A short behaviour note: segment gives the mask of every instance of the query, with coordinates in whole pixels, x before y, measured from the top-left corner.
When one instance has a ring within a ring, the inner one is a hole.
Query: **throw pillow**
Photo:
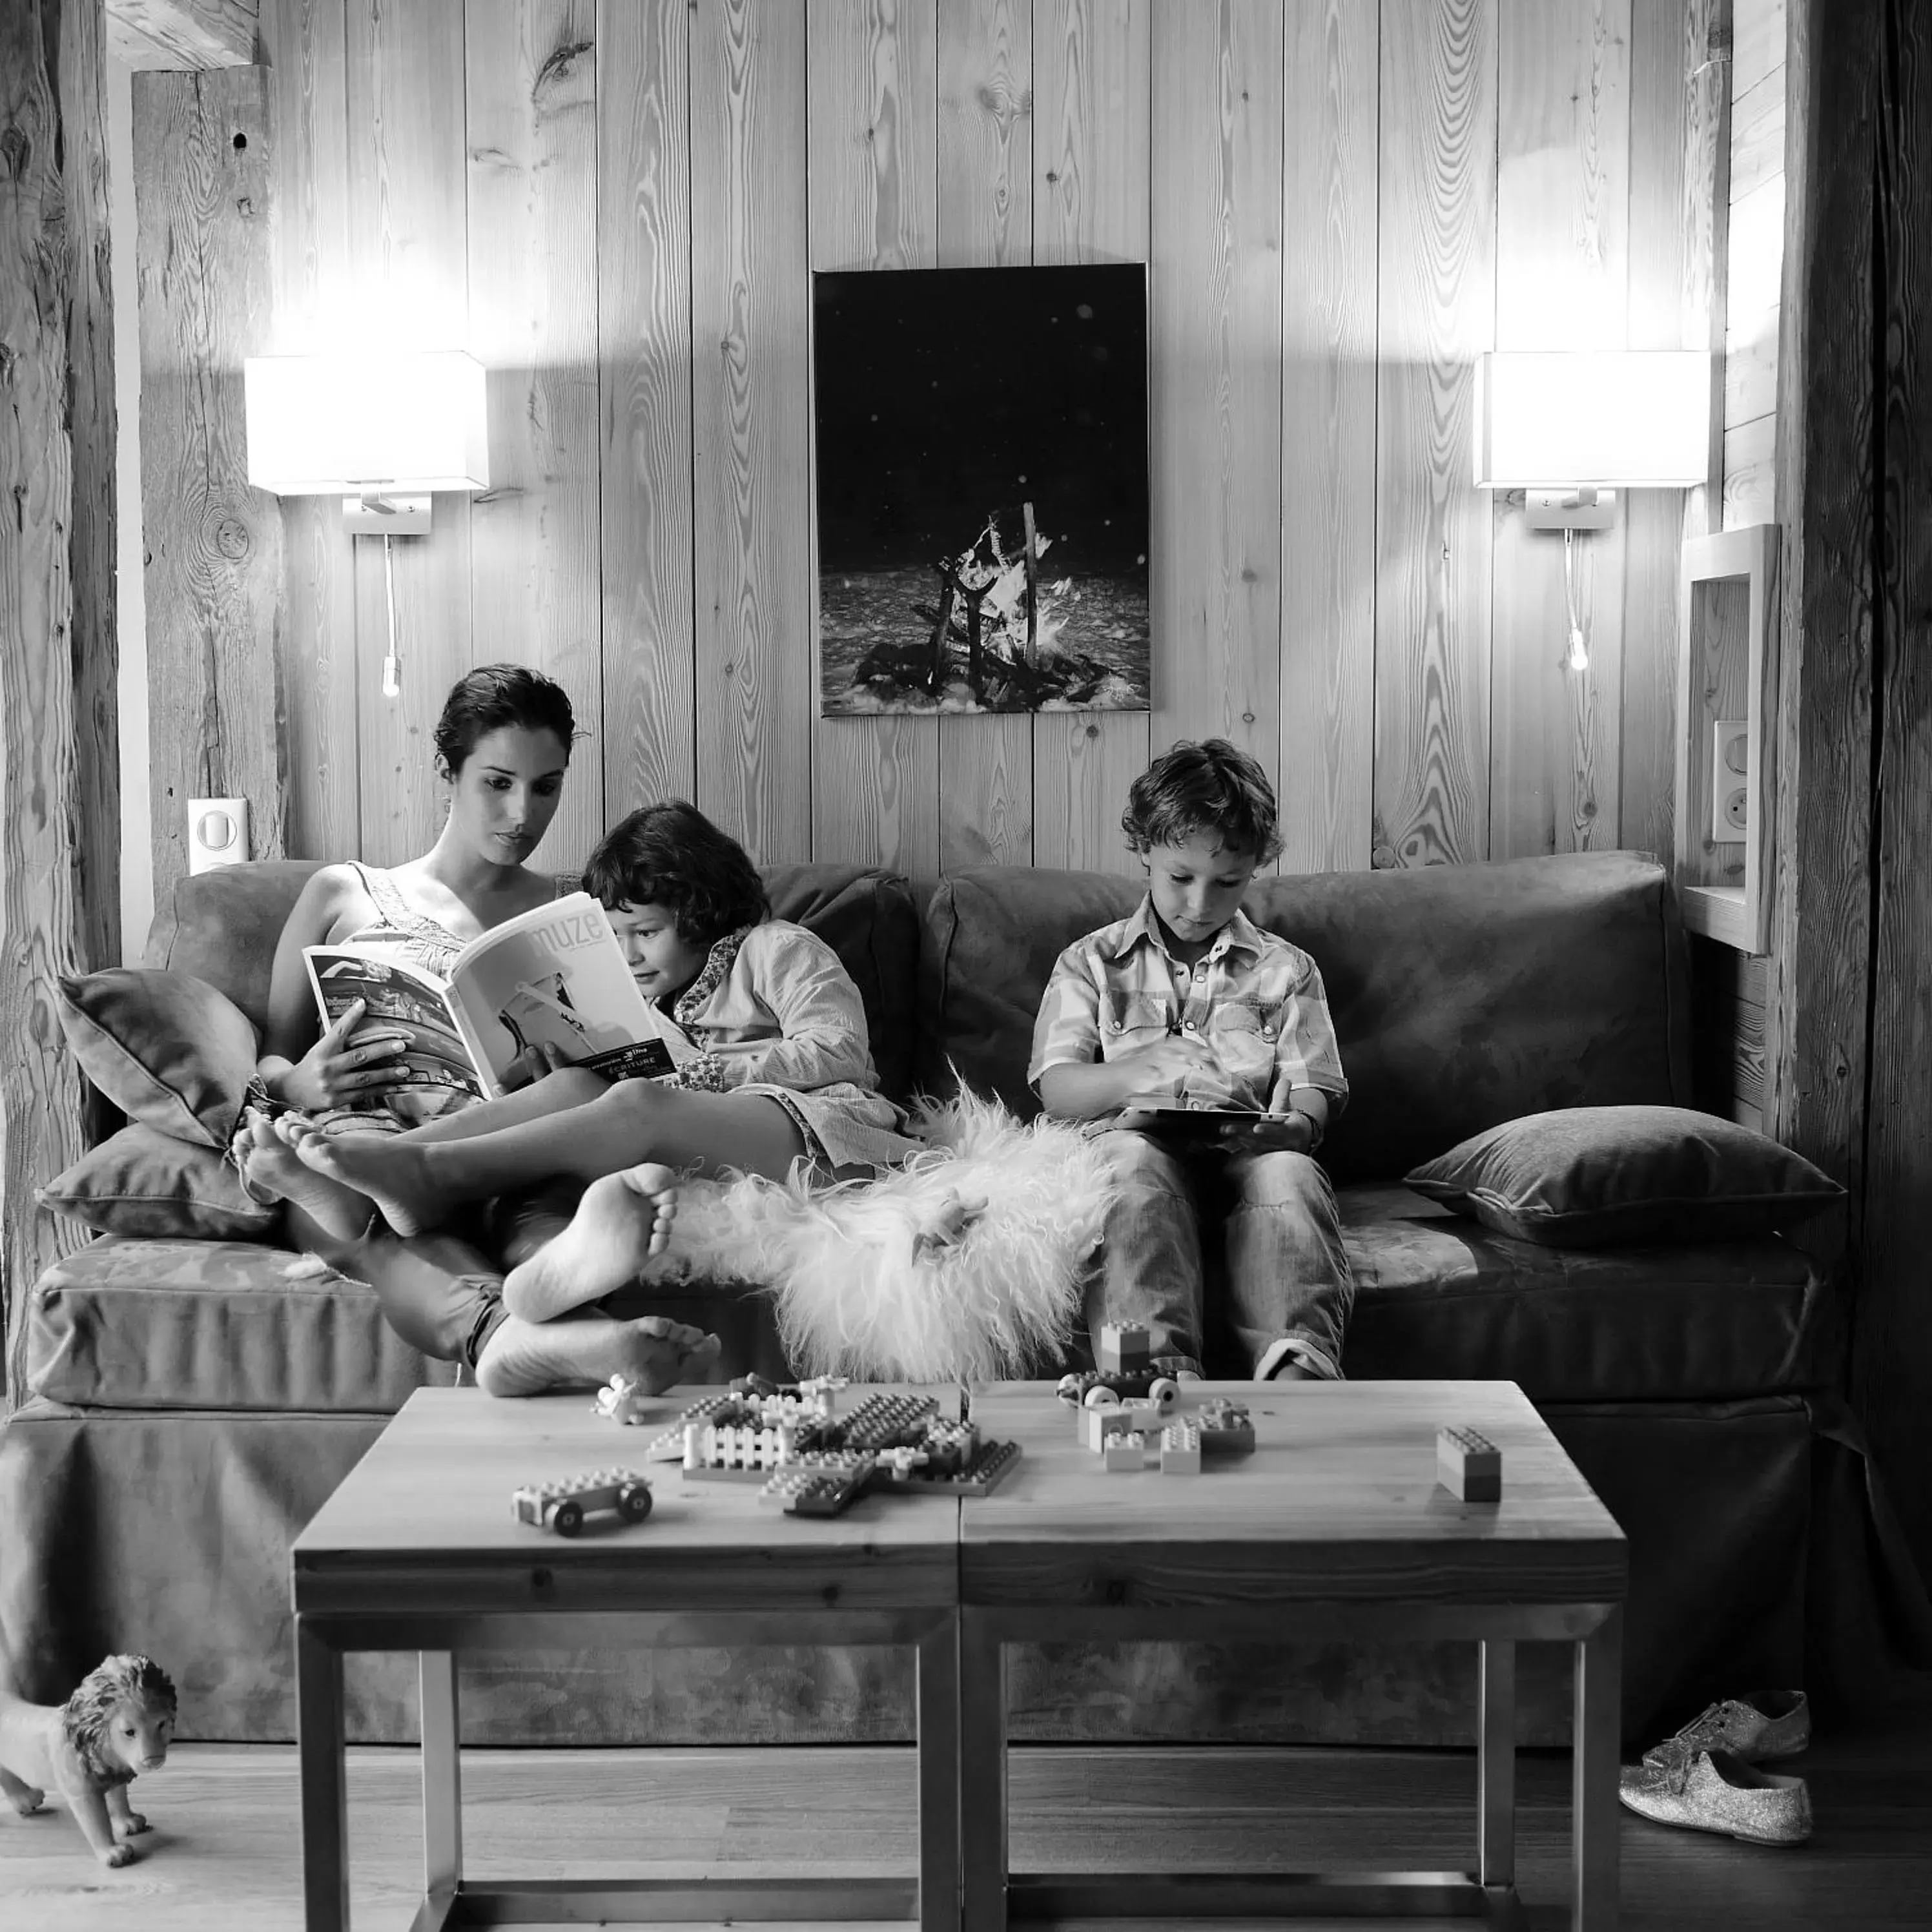
[[[1711,1240],[1759,1236],[1792,1227],[1842,1198],[1844,1190],[1807,1160],[1765,1136],[1713,1114],[1664,1106],[1613,1106],[1556,1110],[1520,1118],[1477,1135],[1405,1176],[1406,1184],[1499,1232],[1547,1246],[1583,1247],[1618,1244]]]
[[[217,988],[191,975],[145,968],[115,968],[60,980],[60,1020],[68,1043],[89,1080],[131,1120],[184,1141],[225,1150],[232,1135],[257,1064],[258,1042],[254,1024]]]
[[[221,1152],[180,1140],[138,1123],[125,1127],[74,1162],[37,1193],[40,1204],[100,1232],[140,1238],[248,1240],[271,1239],[279,1225],[279,1204],[258,1205],[248,1198]]]

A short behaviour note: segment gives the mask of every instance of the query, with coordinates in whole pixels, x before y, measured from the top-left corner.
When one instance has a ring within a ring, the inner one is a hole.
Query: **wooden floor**
[[[910,1873],[914,1849],[910,1752],[873,1747],[818,1752],[773,1750],[466,1753],[464,1838],[473,1876]],[[1468,1754],[1420,1751],[1186,1750],[1128,1759],[1080,1748],[1016,1750],[1012,1779],[1014,1862],[1019,1868],[1384,1866],[1466,1870],[1473,1861],[1474,1760]],[[1932,1924],[1932,1700],[1919,1700],[1856,1737],[1826,1738],[1786,1767],[1809,1778],[1817,1826],[1808,1846],[1776,1851],[1623,1818],[1626,1926],[1778,1932],[1828,1926],[1869,1932]],[[14,1932],[297,1932],[300,1927],[298,1772],[292,1748],[188,1745],[134,1791],[154,1828],[140,1861],[118,1871],[97,1866],[67,1816],[52,1810],[23,1821],[0,1807],[0,1928]],[[399,1931],[409,1923],[418,1868],[418,1790],[412,1753],[370,1748],[350,1753],[355,1925]],[[1533,1752],[1520,1760],[1519,1880],[1536,1932],[1564,1924],[1568,1823],[1567,1756]]]

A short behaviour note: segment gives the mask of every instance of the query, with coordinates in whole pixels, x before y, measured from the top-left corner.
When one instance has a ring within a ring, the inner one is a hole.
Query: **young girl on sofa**
[[[236,1154],[245,1181],[256,1197],[285,1199],[288,1238],[374,1288],[390,1326],[426,1355],[467,1364],[484,1387],[507,1395],[623,1373],[665,1386],[716,1353],[716,1342],[699,1330],[654,1317],[624,1322],[597,1317],[538,1327],[508,1318],[502,1298],[502,1274],[488,1250],[453,1229],[404,1238],[366,1210],[352,1223],[339,1214],[310,1214],[303,1201],[316,1178],[268,1127],[266,1111],[292,1108],[291,1118],[396,1135],[410,1123],[391,1108],[400,1043],[354,1007],[322,1032],[302,955],[305,946],[352,940],[386,949],[431,972],[444,972],[462,945],[479,932],[557,896],[557,881],[526,863],[550,824],[565,784],[574,727],[569,698],[553,681],[521,664],[497,664],[474,670],[451,689],[434,734],[438,775],[450,789],[448,818],[430,851],[391,871],[353,862],[322,867],[308,880],[280,938],[272,982],[266,1050],[257,1066],[260,1102],[238,1136]],[[655,1173],[619,1182],[631,1198],[650,1204],[660,1245],[668,1216],[668,1176]]]
[[[690,804],[673,801],[635,812],[607,835],[586,866],[584,886],[604,902],[638,986],[700,1049],[674,1076],[610,1082],[583,1068],[561,1068],[528,1087],[395,1136],[328,1132],[297,1116],[256,1127],[258,1142],[277,1136],[302,1164],[307,1178],[281,1171],[283,1190],[317,1220],[346,1235],[366,1227],[373,1208],[398,1236],[444,1226],[476,1203],[534,1180],[558,1175],[590,1184],[571,1226],[512,1270],[503,1292],[506,1306],[524,1324],[544,1324],[626,1284],[662,1241],[671,1171],[715,1178],[740,1172],[782,1180],[801,1160],[827,1180],[868,1172],[916,1150],[898,1109],[879,1093],[860,993],[831,948],[801,926],[770,918],[760,878],[744,849]]]

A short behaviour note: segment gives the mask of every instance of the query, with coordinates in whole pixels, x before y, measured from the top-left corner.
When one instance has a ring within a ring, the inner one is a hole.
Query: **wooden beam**
[[[267,70],[251,67],[198,74],[144,74],[134,82],[134,137],[142,368],[141,427],[148,626],[154,878],[157,904],[164,902],[186,867],[185,803],[194,796],[242,797],[250,802],[252,856],[277,859],[284,852],[286,776],[275,631],[281,574],[280,518],[275,502],[247,483],[242,362],[266,347],[271,310],[271,164]]]
[[[249,65],[254,61],[259,0],[105,0],[108,48],[122,64],[134,70],[201,70]]]
[[[1872,282],[1876,326],[1869,337],[1870,567],[1872,718],[1870,1071],[1864,1113],[1864,1216],[1852,1384],[1888,1487],[1926,1576],[1932,1576],[1932,1309],[1926,1293],[1924,1258],[1932,1239],[1932,1016],[1924,998],[1925,961],[1932,940],[1932,180],[1928,180],[1928,125],[1932,122],[1932,22],[1909,0],[1878,0],[1870,89]]]
[[[1778,704],[1772,781],[1777,802],[1776,870],[1768,977],[1767,1126],[1852,1189],[1852,1239],[1859,1237],[1870,941],[1874,514],[1871,471],[1873,151],[1878,0],[1840,0],[1827,33],[1815,0],[1794,0],[1789,11],[1786,203],[1775,508],[1780,532]]]
[[[16,1390],[20,1304],[45,1264],[86,1238],[36,1209],[33,1190],[80,1154],[82,1084],[63,1046],[55,1007],[56,977],[92,964],[86,904],[118,901],[118,880],[89,877],[87,856],[118,837],[118,825],[88,825],[77,744],[96,752],[80,723],[76,652],[112,634],[112,462],[111,340],[94,298],[104,294],[104,154],[94,0],[0,0],[0,1035],[8,1044],[0,1066],[0,1343],[10,1342],[7,1389]],[[76,531],[76,505],[85,506],[86,536]],[[72,290],[76,269],[82,284],[78,320]],[[86,352],[84,368],[72,362],[76,340]]]

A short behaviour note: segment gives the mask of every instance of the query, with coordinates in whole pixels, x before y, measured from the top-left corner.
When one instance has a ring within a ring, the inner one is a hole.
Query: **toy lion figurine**
[[[50,1786],[61,1793],[101,1864],[110,1867],[124,1866],[137,1855],[124,1840],[148,1829],[147,1820],[130,1808],[127,1788],[138,1773],[158,1768],[164,1762],[177,1712],[176,1694],[170,1678],[145,1656],[111,1655],[88,1676],[62,1707],[30,1704],[0,1687],[0,1790],[22,1817],[38,1810]]]

